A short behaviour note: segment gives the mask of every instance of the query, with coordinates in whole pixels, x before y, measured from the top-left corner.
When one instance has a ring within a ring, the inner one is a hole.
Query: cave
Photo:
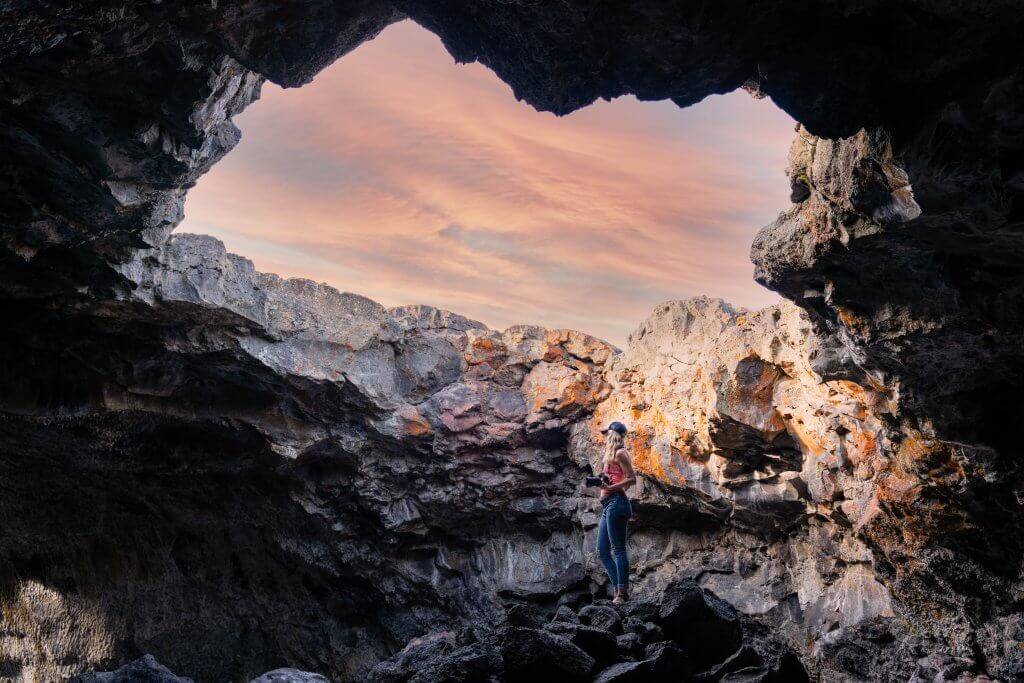
[[[1016,49],[1024,18],[1012,2],[924,4],[676,3],[328,1],[14,3],[0,4],[0,225],[0,301],[8,330],[0,339],[0,678],[48,681],[155,662],[197,681],[243,680],[283,667],[319,673],[333,680],[410,680],[410,655],[488,642],[480,629],[507,621],[502,652],[568,651],[557,632],[526,627],[537,616],[592,599],[601,586],[592,551],[595,504],[579,483],[599,457],[596,430],[613,418],[630,421],[630,449],[639,472],[633,552],[638,595],[660,600],[661,629],[683,649],[663,642],[637,667],[687,660],[713,681],[741,674],[792,681],[796,671],[824,680],[1018,680],[1024,676],[1021,509],[1014,403],[1024,370],[1024,253],[1021,242],[1024,74]],[[232,119],[255,100],[264,81],[296,88],[389,25],[408,18],[437,35],[454,58],[491,68],[528,105],[560,115],[623,94],[685,106],[741,88],[772,101],[799,122],[787,167],[793,201],[750,247],[757,280],[787,300],[756,313],[706,298],[666,302],[641,323],[621,351],[586,333],[521,325],[493,331],[459,314],[419,305],[390,310],[366,298],[260,271],[213,239],[175,236],[187,190],[240,140]],[[682,605],[715,626],[711,649],[695,643],[676,617]],[[572,675],[586,681],[593,660]],[[602,606],[581,609],[593,623]]]

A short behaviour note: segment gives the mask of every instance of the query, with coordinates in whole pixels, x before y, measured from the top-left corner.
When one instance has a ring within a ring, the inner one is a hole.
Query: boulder
[[[644,683],[649,680],[647,671],[643,662],[623,662],[609,667],[600,672],[598,676],[594,679],[593,683]]]
[[[665,634],[680,644],[692,657],[695,668],[699,670],[720,662],[738,649],[742,643],[742,631],[738,615],[730,605],[703,590],[693,580],[684,580],[673,583],[666,589],[662,598],[658,617]]]
[[[501,670],[502,666],[501,654],[493,644],[480,642],[460,647],[442,656],[419,669],[408,679],[408,683],[484,683],[490,679],[491,675]]]
[[[411,639],[403,649],[388,659],[378,663],[368,674],[368,680],[377,683],[398,683],[406,680],[415,672],[433,665],[457,648],[456,634],[449,632],[435,632]]]
[[[544,627],[547,631],[567,638],[599,662],[607,662],[613,660],[616,654],[616,637],[607,631],[586,625],[555,621],[548,624]]]
[[[610,683],[674,683],[689,680],[691,669],[690,661],[686,653],[674,643],[665,642],[653,645],[648,648],[648,657],[640,661],[619,663],[607,668],[600,673],[595,680]],[[621,639],[629,636],[620,636]]]
[[[580,618],[577,613],[566,605],[559,605],[551,621],[559,622],[576,623],[580,623]]]
[[[621,632],[621,624],[622,618],[618,611],[609,605],[601,605],[596,604],[586,606],[580,610],[579,616],[582,621],[594,627],[613,632]]]
[[[532,628],[539,628],[543,627],[547,620],[544,614],[534,605],[526,603],[516,603],[507,608],[506,613],[506,623],[510,626],[514,626]]]
[[[644,622],[634,616],[629,616],[624,619],[622,623],[622,628],[625,633],[634,633],[638,635],[644,643],[652,643],[658,641],[664,640],[664,635],[661,627],[650,621]]]
[[[726,659],[703,671],[696,677],[700,681],[716,681],[732,672],[751,667],[759,667],[764,663],[762,657],[751,647],[744,645]]]
[[[319,674],[300,670],[292,668],[281,668],[267,672],[249,682],[252,683],[331,683],[328,679]]]
[[[71,678],[69,683],[193,683],[193,679],[178,676],[162,665],[151,655],[147,654],[113,671],[83,673]]]
[[[631,659],[639,659],[643,658],[644,650],[643,643],[639,635],[632,633],[626,633],[616,637],[616,646],[620,655],[624,658]]]
[[[691,659],[685,651],[673,642],[659,642],[649,645],[646,649],[646,660],[653,681],[669,681],[686,680],[691,676],[693,666]]]
[[[766,667],[749,667],[727,674],[720,679],[721,683],[769,683],[775,680],[773,673]]]
[[[535,683],[539,680],[580,681],[588,680],[596,660],[566,638],[541,630],[522,628],[510,628],[499,640],[506,681],[510,683]]]

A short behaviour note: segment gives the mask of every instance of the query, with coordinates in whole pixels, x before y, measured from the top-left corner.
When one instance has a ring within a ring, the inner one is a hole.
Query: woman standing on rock
[[[625,425],[616,421],[603,430],[605,441],[605,452],[602,465],[603,481],[600,496],[602,507],[598,528],[597,551],[615,590],[613,603],[620,604],[628,600],[629,576],[629,559],[627,549],[628,522],[632,514],[631,503],[625,491],[636,482],[635,473],[628,453],[624,447],[624,438],[627,431]]]

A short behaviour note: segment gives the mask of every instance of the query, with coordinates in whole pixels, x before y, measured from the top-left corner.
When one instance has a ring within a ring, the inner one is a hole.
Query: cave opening
[[[463,654],[512,680],[538,677],[516,667],[557,637],[532,626],[571,602],[571,621],[590,621],[604,578],[588,547],[598,502],[578,489],[600,426],[626,419],[645,488],[637,493],[637,595],[659,596],[656,652],[623,652],[614,667],[661,667],[677,639],[684,652],[707,653],[693,634],[731,643],[722,666],[742,664],[760,678],[915,680],[1021,678],[1019,451],[1012,427],[1021,379],[1021,72],[1015,50],[1022,14],[1013,2],[845,7],[738,3],[585,3],[253,0],[245,3],[94,3],[0,9],[10,28],[0,49],[0,213],[5,222],[0,289],[14,331],[5,337],[0,424],[0,513],[0,676],[54,680],[94,669],[166,666],[199,680],[242,680],[284,664],[358,681],[370,671],[409,680],[404,643]],[[757,279],[789,300],[755,313],[694,299],[660,305],[619,353],[589,335],[525,325],[499,332],[435,309],[396,310],[313,283],[258,273],[211,238],[181,238],[184,232],[214,233],[264,271],[312,277],[395,304],[422,300],[499,326],[520,321],[587,330],[616,342],[657,301],[705,291],[750,306],[741,296],[708,289],[716,281],[752,287],[745,252],[751,233],[785,208],[750,245]],[[791,122],[783,130],[778,162],[751,162],[768,101],[750,100],[739,88],[766,95],[801,122],[787,167],[795,191],[787,207],[781,165]],[[461,100],[432,80],[417,34],[463,79]],[[745,645],[682,617],[687,602],[739,618],[714,622]],[[379,54],[390,40],[416,69],[399,85]],[[453,67],[445,54],[489,66],[527,102],[562,119],[519,105],[483,66]],[[580,656],[549,663],[580,665],[566,680],[587,679],[598,664]],[[779,190],[759,216],[756,170]],[[273,118],[275,101],[295,109],[260,136],[259,116]],[[733,376],[751,352],[773,370]],[[451,624],[501,626],[500,643]],[[590,127],[601,147],[578,146],[573,126]],[[752,429],[710,430],[715,416],[743,421]],[[523,121],[494,109],[488,81]],[[494,161],[511,148],[532,174]],[[619,647],[615,634],[596,643],[597,660]],[[342,55],[346,57],[297,94],[276,89],[304,84]],[[723,207],[710,201],[723,182],[735,189]],[[716,165],[733,146],[749,163]],[[619,319],[580,304],[609,301]],[[716,665],[701,678],[744,675]],[[478,308],[500,297],[512,313]],[[348,67],[351,88],[328,87]],[[211,218],[203,198],[223,201]],[[264,102],[248,108],[264,81]]]
[[[755,233],[786,205],[789,185],[783,172],[795,122],[767,98],[757,99],[740,90],[683,109],[670,101],[643,102],[632,96],[600,101],[561,118],[517,101],[509,86],[481,64],[457,65],[435,34],[408,20],[394,24],[295,91],[265,83],[261,99],[236,118],[243,140],[191,189],[179,233],[211,234],[225,242],[228,250],[252,259],[259,270],[322,281],[391,306],[425,304],[451,310],[498,329],[521,323],[583,330],[621,346],[634,328],[659,302],[704,294],[755,310],[779,301],[776,294],[754,283],[747,250]]]

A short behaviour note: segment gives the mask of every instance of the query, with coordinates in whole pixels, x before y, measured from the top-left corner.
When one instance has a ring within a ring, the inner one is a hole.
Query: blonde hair
[[[605,451],[603,459],[603,463],[611,463],[620,449],[624,448],[625,444],[625,439],[623,434],[613,430],[606,433],[605,442]]]

